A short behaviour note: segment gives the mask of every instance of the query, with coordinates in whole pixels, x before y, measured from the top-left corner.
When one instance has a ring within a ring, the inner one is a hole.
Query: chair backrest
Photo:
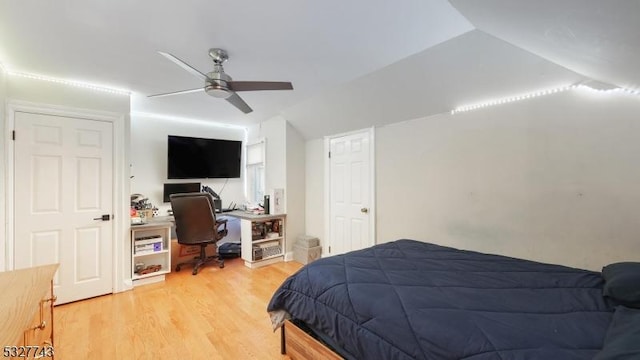
[[[185,244],[200,244],[204,242],[214,242],[220,239],[216,224],[216,218],[214,208],[214,199],[209,193],[179,193],[170,195],[170,199],[176,226],[176,232],[178,243]]]

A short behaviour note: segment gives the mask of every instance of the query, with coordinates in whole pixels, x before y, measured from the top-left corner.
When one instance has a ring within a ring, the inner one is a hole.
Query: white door
[[[371,246],[374,244],[374,235],[371,227],[373,220],[371,192],[373,181],[371,169],[371,144],[372,140],[371,131],[366,131],[333,138],[330,139],[329,173],[330,194],[329,196],[330,230],[328,253],[334,255]]]
[[[15,112],[14,185],[14,263],[16,269],[58,262],[60,266],[54,281],[54,291],[58,299],[57,304],[73,301],[110,293],[113,289],[113,230],[112,221],[103,221],[101,216],[113,214],[112,178],[113,168],[113,123],[59,116]]]

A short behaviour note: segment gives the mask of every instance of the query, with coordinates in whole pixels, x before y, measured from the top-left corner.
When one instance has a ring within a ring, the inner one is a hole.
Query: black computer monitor
[[[170,202],[170,195],[173,194],[180,193],[201,192],[201,183],[165,183],[164,186],[163,196],[163,200],[165,203]]]

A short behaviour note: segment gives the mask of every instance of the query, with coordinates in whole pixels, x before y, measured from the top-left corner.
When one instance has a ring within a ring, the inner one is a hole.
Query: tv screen
[[[201,183],[164,183],[163,200],[165,202],[170,202],[170,194],[182,193],[201,192]]]
[[[168,179],[194,179],[217,178],[240,178],[241,154],[242,142],[240,141],[188,137],[168,135]]]

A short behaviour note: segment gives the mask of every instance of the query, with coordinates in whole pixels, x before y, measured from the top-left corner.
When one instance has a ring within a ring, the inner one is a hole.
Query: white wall
[[[303,235],[305,230],[305,142],[300,133],[289,124],[280,115],[250,127],[248,133],[249,143],[265,138],[266,146],[265,175],[265,190],[267,194],[273,194],[273,190],[277,188],[284,188],[285,210],[287,216],[286,237],[287,235],[286,251],[291,252],[296,239],[299,235]]]
[[[305,146],[305,180],[306,184],[305,195],[305,226],[307,235],[318,237],[322,245],[324,240],[324,164],[325,156],[323,139],[308,140]]]
[[[449,246],[598,270],[609,262],[640,259],[640,223],[636,220],[640,212],[640,142],[640,99],[621,95],[600,95],[583,89],[455,115],[441,115],[398,123],[376,129],[376,173],[377,243],[403,238],[410,238]],[[321,163],[322,155],[315,140],[307,144],[307,193],[321,174],[313,169],[314,177],[310,176],[309,163]],[[308,197],[307,202],[307,219],[316,219],[321,215],[319,197]],[[307,223],[319,229],[319,223]]]
[[[196,121],[189,121],[185,119],[177,119],[159,118],[134,114],[131,123],[131,146],[132,150],[131,163],[131,193],[143,194],[152,204],[158,208],[161,216],[166,214],[172,205],[163,202],[163,184],[171,183],[199,182],[203,185],[209,185],[222,198],[222,207],[226,208],[233,202],[239,205],[244,203],[245,199],[244,186],[244,168],[241,167],[241,178],[219,179],[167,179],[167,143],[168,135],[173,135],[243,141],[243,153],[244,149],[245,128],[224,126],[214,122]],[[229,233],[220,243],[240,240],[239,221],[230,220],[228,224]]]
[[[115,223],[117,227],[114,232],[117,245],[116,262],[115,266],[117,283],[114,291],[120,291],[126,289],[130,280],[130,258],[129,221],[118,221],[128,216],[129,198],[129,183],[123,179],[128,178],[128,167],[124,165],[129,163],[129,145],[130,107],[129,96],[96,91],[72,86],[60,83],[56,83],[14,76],[7,76],[6,81],[6,88],[5,92],[7,100],[76,108],[89,109],[95,111],[103,111],[123,115],[122,123],[114,125],[114,136],[119,138],[121,146],[115,149],[114,165],[122,175],[114,185],[117,199],[119,203],[115,204],[114,213],[116,217]],[[4,121],[0,130],[3,139],[7,140],[11,134],[6,131]],[[3,232],[0,247],[6,248],[5,230]],[[5,264],[1,264],[0,269],[5,268]],[[3,151],[2,160],[6,157]],[[6,188],[2,192],[4,197]],[[7,260],[4,256],[2,260]]]
[[[5,271],[6,251],[6,213],[7,213],[5,197],[6,192],[5,185],[5,177],[7,173],[5,166],[5,146],[8,134],[5,131],[5,101],[7,96],[6,91],[6,73],[0,69],[0,134],[3,134],[0,137],[0,271]]]
[[[286,245],[287,251],[293,251],[293,246],[298,237],[305,234],[305,143],[302,136],[291,124],[287,123],[286,128],[286,182],[285,197],[287,213],[287,241]]]

